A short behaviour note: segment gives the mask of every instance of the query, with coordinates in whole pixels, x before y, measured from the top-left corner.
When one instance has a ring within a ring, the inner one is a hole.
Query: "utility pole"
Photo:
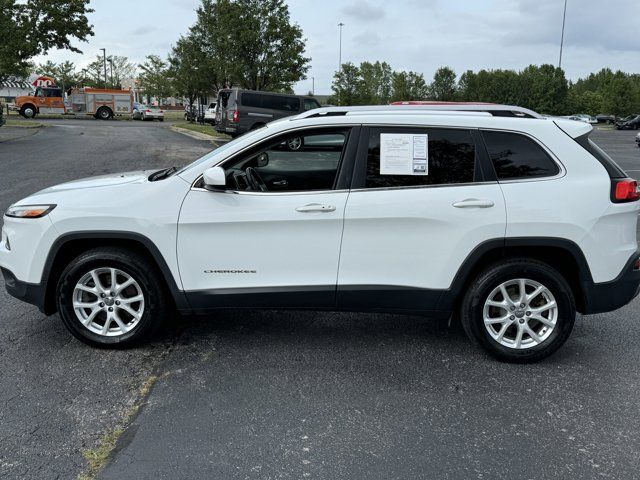
[[[341,22],[338,25],[340,30],[339,31],[339,67],[338,72],[342,72],[342,31],[345,24]]]
[[[567,4],[567,0],[565,0],[562,27],[560,50],[558,68],[561,69],[562,65],[563,45],[564,41],[564,37],[566,20]]]
[[[312,95],[315,95],[315,77],[311,77],[312,79]]]
[[[108,62],[109,60],[110,68],[110,75],[111,87],[114,88],[113,73],[113,61],[112,57],[109,57]]]
[[[103,57],[104,77],[104,87],[106,90],[107,84],[107,78],[106,59],[106,52],[105,48],[103,48],[99,49],[103,51]]]

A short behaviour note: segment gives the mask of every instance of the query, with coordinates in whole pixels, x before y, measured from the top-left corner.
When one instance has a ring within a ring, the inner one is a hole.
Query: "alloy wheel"
[[[494,341],[505,347],[513,349],[528,349],[541,344],[550,337],[556,326],[558,319],[558,306],[555,298],[549,289],[540,283],[532,280],[519,278],[503,282],[492,291],[485,302],[483,310],[483,317],[485,328]]]
[[[134,329],[140,321],[144,313],[145,306],[144,295],[139,284],[132,276],[121,270],[114,268],[98,268],[90,271],[80,278],[73,291],[73,308],[79,322],[91,332],[98,335],[111,337],[124,335]]]

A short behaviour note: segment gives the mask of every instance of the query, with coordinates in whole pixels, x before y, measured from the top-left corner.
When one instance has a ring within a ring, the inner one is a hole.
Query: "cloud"
[[[381,39],[380,35],[377,32],[368,30],[357,35],[353,36],[354,45],[366,45],[367,47],[371,47],[376,46],[380,43]]]
[[[349,17],[366,22],[370,22],[379,20],[385,17],[385,9],[371,5],[367,0],[356,0],[346,7],[342,8],[342,12]]]

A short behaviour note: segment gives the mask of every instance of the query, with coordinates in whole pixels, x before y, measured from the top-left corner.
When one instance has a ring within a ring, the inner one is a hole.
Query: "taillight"
[[[240,115],[238,110],[235,110],[233,113],[233,122],[235,123],[239,123],[240,119]]]
[[[151,111],[152,110],[148,109],[144,111],[147,113],[151,113]]]
[[[612,201],[615,203],[620,203],[636,201],[640,199],[640,193],[638,190],[638,185],[637,181],[627,178],[623,179],[612,179]]]

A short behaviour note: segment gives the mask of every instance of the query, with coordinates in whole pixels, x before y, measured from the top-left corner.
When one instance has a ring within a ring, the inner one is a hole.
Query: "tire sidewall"
[[[153,328],[154,319],[160,317],[159,307],[161,303],[160,292],[157,282],[143,267],[136,262],[129,262],[117,255],[109,254],[90,254],[81,257],[70,264],[60,277],[56,291],[56,300],[59,314],[64,324],[75,337],[88,344],[99,347],[129,346],[136,343],[148,334]],[[97,268],[116,268],[126,273],[136,280],[143,293],[145,306],[143,316],[134,329],[120,336],[108,337],[95,334],[82,325],[76,315],[73,306],[73,291],[80,278],[90,271]]]
[[[510,361],[537,361],[555,352],[568,338],[573,328],[576,313],[574,300],[572,292],[568,284],[558,272],[543,264],[523,262],[519,264],[514,262],[491,269],[478,278],[469,301],[465,302],[466,331],[491,354],[498,359]],[[501,283],[520,278],[524,278],[538,282],[550,290],[554,297],[558,306],[558,318],[555,328],[548,338],[541,344],[527,349],[517,350],[499,344],[491,336],[485,327],[483,316],[484,305],[490,293]]]

